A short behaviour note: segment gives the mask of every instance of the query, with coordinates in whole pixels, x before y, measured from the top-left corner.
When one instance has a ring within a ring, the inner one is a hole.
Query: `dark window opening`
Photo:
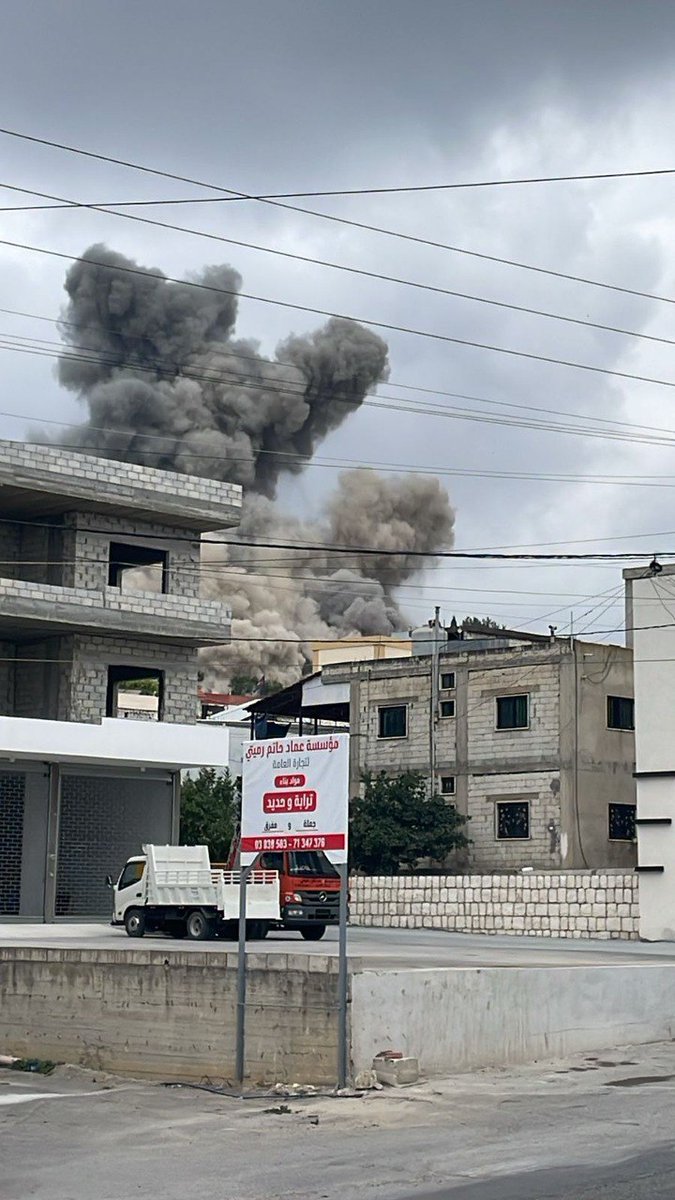
[[[110,542],[108,582],[109,586],[118,587],[121,591],[125,591],[125,583],[133,589],[168,593],[168,551],[153,547]]]
[[[453,690],[455,687],[455,672],[445,672],[441,674],[441,679],[440,684],[442,690]]]
[[[106,717],[129,717],[162,721],[164,716],[164,672],[156,669],[139,666],[114,666],[108,667],[108,677],[106,703]],[[144,697],[144,703],[139,702],[136,711],[133,704],[133,697]],[[156,705],[151,701],[156,697]]]
[[[497,717],[496,726],[498,730],[527,728],[529,724],[529,698],[528,694],[498,697],[496,702],[497,708]]]
[[[446,795],[455,795],[455,776],[441,776],[441,794]]]
[[[520,801],[512,802],[498,802],[496,806],[496,826],[497,838],[501,840],[528,840],[530,835],[529,824],[529,802]]]
[[[407,734],[407,705],[396,705],[378,708],[378,738],[404,738]]]
[[[608,812],[609,840],[618,841],[634,841],[636,836],[636,805],[630,804],[610,803]]]
[[[451,718],[455,716],[455,700],[442,700],[440,703],[440,716],[443,718]]]
[[[607,724],[609,729],[634,730],[634,702],[633,698],[614,696],[607,696]]]

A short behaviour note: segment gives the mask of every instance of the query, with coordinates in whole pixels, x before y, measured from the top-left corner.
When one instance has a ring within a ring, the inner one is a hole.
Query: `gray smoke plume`
[[[227,601],[233,609],[233,644],[204,654],[205,684],[222,691],[233,673],[263,674],[283,684],[297,678],[306,662],[310,640],[357,634],[387,634],[407,626],[391,592],[426,564],[414,554],[393,557],[364,554],[365,547],[430,554],[451,545],[454,517],[446,492],[435,478],[395,477],[385,479],[371,470],[345,472],[324,509],[308,524],[281,512],[273,500],[281,472],[300,472],[321,440],[361,404],[367,394],[388,372],[386,343],[356,322],[334,318],[312,334],[288,337],[271,359],[260,355],[257,342],[234,338],[240,276],[230,266],[209,266],[193,279],[215,291],[167,281],[158,270],[147,270],[101,245],[95,245],[68,272],[65,285],[69,299],[60,330],[67,345],[59,362],[59,380],[87,403],[90,417],[74,435],[81,447],[109,457],[241,483],[245,493],[239,537],[243,540],[301,542],[355,547],[344,554],[270,550],[239,545],[203,545],[204,592]]]

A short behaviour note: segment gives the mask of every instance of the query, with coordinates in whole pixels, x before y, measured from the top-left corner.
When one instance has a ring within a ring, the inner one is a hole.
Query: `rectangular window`
[[[440,790],[442,795],[455,795],[455,776],[441,776],[440,784],[441,784]]]
[[[610,803],[608,811],[609,840],[616,841],[634,841],[636,836],[636,805],[630,804]]]
[[[168,589],[168,551],[136,544],[130,545],[111,541],[109,551],[108,586],[119,588],[123,593],[126,589],[166,593]]]
[[[496,835],[498,840],[528,840],[530,835],[529,824],[529,801],[510,801],[508,802],[498,802],[496,806]]]
[[[496,702],[496,728],[500,730],[529,728],[529,694],[516,695],[497,697]]]
[[[634,730],[634,702],[633,698],[614,696],[609,695],[607,699],[607,724],[609,729]]]
[[[455,672],[442,672],[440,679],[440,685],[442,690],[451,690],[455,689]]]
[[[164,671],[138,666],[115,665],[108,668],[106,704],[106,716],[114,718],[129,717],[136,719],[164,720]]]
[[[402,705],[381,706],[378,710],[378,737],[384,739],[403,738],[407,737],[407,705]]]
[[[455,716],[455,701],[454,700],[442,700],[440,703],[440,716],[443,718],[451,718]]]

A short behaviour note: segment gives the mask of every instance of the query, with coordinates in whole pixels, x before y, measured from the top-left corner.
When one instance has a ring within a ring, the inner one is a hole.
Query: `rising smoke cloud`
[[[74,434],[79,446],[105,456],[235,482],[245,488],[240,538],[322,543],[358,548],[344,555],[264,550],[242,546],[204,546],[204,586],[206,595],[228,600],[233,610],[233,645],[204,653],[206,685],[223,689],[234,672],[268,676],[284,684],[298,677],[306,661],[308,641],[352,634],[389,633],[406,625],[391,590],[415,574],[425,562],[414,555],[392,558],[358,553],[361,547],[433,553],[452,544],[454,516],[445,491],[436,479],[399,476],[386,479],[372,471],[344,472],[329,503],[308,523],[281,512],[274,500],[279,476],[301,472],[325,436],[359,408],[367,394],[388,375],[387,345],[379,336],[353,321],[334,318],[310,334],[291,336],[278,346],[273,359],[262,356],[255,340],[234,338],[240,276],[231,266],[209,266],[192,278],[214,291],[166,281],[159,270],[144,268],[102,245],[93,245],[67,273],[65,287],[69,299],[60,330],[67,345],[57,367],[60,382],[87,402],[89,418]]]

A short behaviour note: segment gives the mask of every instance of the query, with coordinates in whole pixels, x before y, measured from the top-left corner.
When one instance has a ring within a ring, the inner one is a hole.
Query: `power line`
[[[289,203],[281,199],[239,191],[189,177],[42,138],[0,128],[2,134],[54,148],[95,160],[106,162],[151,175],[184,183],[221,194],[218,199],[251,200],[334,223],[478,259],[497,263],[532,272],[638,297],[671,304],[675,303],[675,299],[592,279],[476,251],[324,212]]]
[[[675,381],[661,379],[534,353],[458,337],[334,311],[215,286],[192,280],[181,279],[160,273],[96,260],[6,239],[0,239],[0,244],[72,262],[87,262],[94,266],[127,274],[132,274],[224,295],[234,296],[295,311],[305,312],[324,317],[337,319],[450,344],[502,354],[512,357],[547,363],[633,381],[645,382],[671,388],[675,387]]]
[[[242,240],[202,230],[198,230],[125,212],[118,212],[110,207],[64,200],[64,198],[1,182],[0,188],[63,201],[65,207],[76,207],[99,212],[151,226],[202,238],[291,260],[444,296],[464,300],[519,313],[671,346],[675,345],[675,340],[577,317],[534,308],[509,302],[382,273]]]
[[[446,397],[452,399],[459,399],[500,408],[507,408],[584,420],[599,424],[657,433],[672,434],[675,438],[675,430],[662,427],[657,427],[570,411],[547,408],[508,401],[501,401],[469,394],[452,392],[438,388],[409,384],[396,380],[388,380],[392,385],[402,390]],[[94,332],[106,332],[118,337],[123,336],[125,341],[144,341],[143,336],[127,333],[121,334],[119,330],[104,326],[91,326],[81,323],[69,321],[64,318],[52,318],[39,314],[7,308],[0,308],[0,313],[17,316],[21,316],[54,324]],[[294,367],[298,365],[282,359],[262,360],[257,356],[246,355],[232,349],[227,345],[228,357],[256,363],[264,362],[273,365]],[[227,378],[221,373],[215,372],[203,376],[204,380]],[[382,398],[402,401],[405,398],[386,394],[378,393]],[[352,401],[347,397],[343,397],[338,394],[333,399]],[[64,354],[68,348],[61,343],[52,342],[51,344],[63,347]],[[236,375],[237,379],[247,379],[246,375]],[[460,411],[448,409],[448,406],[443,406],[444,411]],[[166,364],[174,370],[176,363]],[[126,366],[134,362],[134,360],[127,360]],[[125,365],[116,360],[115,365]],[[363,404],[372,403],[364,399]],[[161,359],[151,361],[162,363]],[[303,393],[292,391],[294,395]],[[22,335],[9,335],[17,338]],[[33,338],[33,342],[41,340]]]

